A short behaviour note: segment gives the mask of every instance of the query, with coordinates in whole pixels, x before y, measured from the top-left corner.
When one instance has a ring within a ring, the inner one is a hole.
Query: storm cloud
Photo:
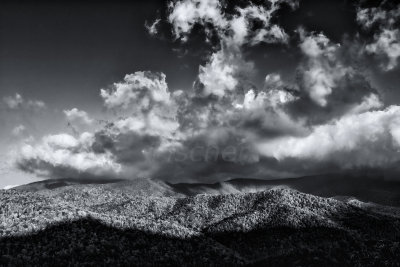
[[[25,142],[19,150],[16,164],[20,169],[49,177],[62,176],[132,178],[141,177],[156,178],[174,181],[213,181],[236,177],[252,177],[267,178],[291,176],[318,172],[324,169],[387,168],[399,161],[400,137],[400,106],[385,104],[378,90],[371,85],[366,73],[348,58],[348,44],[333,41],[323,32],[310,31],[300,25],[294,32],[289,32],[274,19],[282,6],[294,10],[299,6],[288,1],[270,1],[266,4],[248,3],[228,9],[226,3],[218,0],[182,0],[169,3],[166,19],[175,42],[184,44],[189,41],[195,28],[200,27],[205,33],[205,42],[212,43],[209,53],[198,67],[198,73],[192,87],[183,90],[169,87],[166,76],[163,72],[139,71],[124,76],[120,81],[100,90],[100,98],[110,117],[100,129],[70,134],[62,133],[44,136],[41,140]],[[371,42],[364,47],[366,52],[385,56],[387,61],[381,67],[387,71],[397,67],[398,52],[397,11],[364,9],[360,7],[354,20],[364,25],[363,31],[371,30],[375,24],[379,24]],[[264,73],[264,83],[259,87],[253,80],[256,72],[263,72],[248,55],[247,51],[261,45],[272,45],[295,50],[299,58],[295,77],[291,80],[277,72]],[[73,108],[64,111],[67,121],[89,125],[94,122],[89,113]],[[160,18],[146,26],[151,35],[157,35]],[[17,96],[7,100],[12,107],[20,105],[21,99]]]

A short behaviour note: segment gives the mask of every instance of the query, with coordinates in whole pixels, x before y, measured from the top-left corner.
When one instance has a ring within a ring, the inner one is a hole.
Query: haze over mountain
[[[175,184],[152,179],[115,180],[111,179],[76,179],[78,178],[54,179],[46,180],[16,187],[13,189],[27,191],[31,192],[53,190],[58,191],[67,190],[71,187],[77,187],[81,186],[88,187],[92,184],[101,184],[101,187],[116,191],[129,192],[133,194],[146,194],[154,196],[193,196],[201,194],[207,194],[211,195],[256,192],[277,187],[294,189],[302,192],[324,197],[352,197],[363,201],[392,206],[400,206],[400,181],[394,180],[388,180],[381,172],[373,171],[368,172],[354,172],[319,175],[294,178],[267,180],[244,178],[239,178],[211,184],[197,183],[179,183]]]

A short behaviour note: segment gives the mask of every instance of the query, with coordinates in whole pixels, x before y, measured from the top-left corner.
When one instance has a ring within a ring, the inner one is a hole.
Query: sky
[[[0,1],[0,188],[50,178],[78,177],[83,179],[106,178],[151,178],[177,182],[213,182],[239,177],[270,179],[345,171],[379,169],[391,174],[397,172],[400,144],[400,65],[400,4],[395,1],[331,0],[238,0],[118,1]]]

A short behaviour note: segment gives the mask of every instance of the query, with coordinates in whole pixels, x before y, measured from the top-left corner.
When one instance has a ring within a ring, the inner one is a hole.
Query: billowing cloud
[[[124,132],[129,132],[129,131],[154,135],[160,135],[165,137],[165,139],[172,138],[175,130],[180,126],[176,120],[177,105],[175,104],[174,100],[169,91],[165,78],[165,74],[161,73],[143,72],[137,72],[133,74],[126,75],[123,82],[115,83],[112,88],[108,90],[102,89],[100,94],[104,101],[105,106],[109,109],[114,110],[118,110],[121,117],[113,123],[115,129]]]
[[[263,5],[257,5],[250,2],[246,7],[235,7],[233,13],[227,11],[222,1],[216,0],[185,0],[183,1],[170,2],[170,13],[168,19],[173,27],[173,32],[176,38],[186,41],[195,24],[199,24],[205,27],[206,33],[211,34],[215,31],[220,39],[227,44],[237,46],[243,45],[244,43],[255,44],[262,42],[272,43],[277,42],[287,42],[287,36],[284,30],[277,25],[271,22],[272,17],[280,7],[282,3],[286,2],[293,7],[296,6],[295,1],[280,1],[270,0],[268,9]],[[256,21],[260,26],[254,27]]]
[[[360,70],[356,63],[353,63],[349,50],[352,48],[352,44],[344,43],[344,45],[332,43],[323,33],[308,33],[302,29],[299,30],[300,38],[299,49],[304,56],[297,69],[296,85],[285,85],[290,93],[296,95],[296,99],[286,105],[286,109],[292,116],[305,119],[310,125],[326,123],[333,119],[338,118],[346,114],[354,112],[366,111],[379,108],[383,106],[379,93],[371,85],[368,78]],[[275,87],[285,87],[281,81]]]
[[[68,134],[49,135],[44,137],[39,144],[24,144],[17,158],[17,165],[23,170],[33,172],[38,175],[51,176],[60,176],[73,175],[94,177],[98,176],[121,177],[129,178],[129,175],[149,175],[151,168],[158,165],[152,163],[153,155],[162,152],[170,146],[174,145],[178,137],[176,131],[179,126],[175,118],[177,110],[165,81],[165,75],[161,73],[139,72],[125,76],[124,81],[115,84],[109,89],[102,89],[100,93],[106,107],[119,114],[103,128],[93,133],[85,132],[76,137]],[[88,114],[75,109],[65,111],[65,115],[70,119],[92,122]]]
[[[347,46],[334,43],[324,34],[299,30],[299,42],[294,46],[301,54],[296,77],[289,81],[284,74],[274,73],[265,74],[264,84],[258,88],[251,80],[257,70],[255,64],[246,58],[245,50],[260,43],[280,43],[284,46],[291,45],[288,34],[272,18],[284,1],[270,1],[264,5],[249,2],[229,9],[223,2],[215,0],[181,0],[169,3],[168,18],[174,36],[182,42],[188,41],[196,24],[204,30],[208,39],[216,38],[219,45],[212,46],[210,54],[200,66],[198,75],[193,87],[178,91],[168,87],[165,74],[148,71],[139,71],[125,76],[121,81],[99,91],[110,119],[101,128],[73,136],[68,134],[47,135],[39,141],[26,142],[18,153],[17,164],[21,169],[41,175],[55,177],[76,176],[85,177],[102,176],[124,178],[147,177],[177,181],[188,180],[221,180],[234,177],[279,177],[308,173],[327,166],[345,169],[364,167],[385,168],[394,164],[399,160],[400,138],[400,107],[395,105],[386,107],[377,90],[373,88],[360,70],[349,60],[345,60]],[[86,112],[76,109],[64,110],[67,120],[89,124],[94,121]],[[382,20],[383,14],[370,15],[364,12],[358,20],[368,20],[367,27]],[[13,106],[19,106],[22,98],[17,96],[9,103]],[[157,21],[147,29],[156,34]]]
[[[219,40],[220,44],[210,56],[207,63],[199,67],[199,81],[202,85],[202,94],[207,97],[212,94],[218,97],[222,97],[227,93],[231,92],[242,86],[255,71],[253,63],[245,59],[241,50],[244,45],[248,45],[252,46],[262,42],[269,43],[287,43],[288,37],[284,30],[279,26],[271,22],[274,15],[284,1],[269,1],[269,5],[257,5],[250,2],[244,7],[234,7],[233,12],[229,12],[221,1],[217,0],[188,0],[184,1],[170,2],[170,12],[168,19],[172,26],[173,32],[176,38],[184,42],[188,40],[190,34],[195,24],[200,24],[204,29],[209,40],[214,36]]]
[[[398,59],[400,56],[400,33],[398,29],[393,30],[385,29],[378,34],[374,35],[374,42],[366,46],[366,51],[372,54],[383,55],[387,57],[387,64],[381,64],[382,68],[387,71],[394,69],[398,63]]]
[[[89,125],[93,123],[93,119],[91,119],[87,112],[82,110],[76,109],[78,108],[74,108],[72,109],[63,111],[65,115],[68,122],[72,123],[76,123],[84,125]]]
[[[321,33],[319,34],[313,34],[305,36],[304,32],[301,32],[302,41],[300,45],[301,50],[307,58],[307,61],[305,65],[302,69],[302,74],[303,88],[309,95],[309,96],[314,102],[323,107],[327,105],[327,97],[332,94],[333,89],[338,86],[338,82],[347,74],[351,74],[352,70],[353,69],[343,66],[336,56],[339,45],[332,44],[328,38]]]
[[[40,143],[34,144],[27,143],[23,145],[17,155],[17,166],[24,171],[31,172],[37,175],[46,176],[66,177],[69,175],[73,177],[87,177],[106,176],[107,174],[111,176],[116,176],[120,170],[120,166],[113,159],[114,156],[107,152],[99,154],[94,153],[91,148],[95,139],[92,134],[85,132],[77,138],[67,134],[60,134],[44,136]]]
[[[400,21],[400,5],[393,9],[387,9],[385,1],[384,0],[380,6],[371,8],[359,8],[357,15],[357,21],[362,25],[365,30],[370,30],[374,27],[378,29],[373,37],[373,41],[365,46],[365,50],[367,53],[375,55],[379,58],[383,58],[384,62],[381,63],[382,70],[389,71],[393,69],[397,66],[400,55],[400,33],[398,29]]]
[[[246,80],[247,77],[251,76],[251,73],[254,72],[254,67],[253,63],[245,61],[239,51],[228,51],[225,49],[220,50],[220,51],[213,53],[208,63],[204,66],[200,66],[199,73],[199,80],[202,84],[204,86],[202,92],[201,92],[203,96],[208,96],[212,94],[216,96],[221,97],[228,93],[233,91]]]

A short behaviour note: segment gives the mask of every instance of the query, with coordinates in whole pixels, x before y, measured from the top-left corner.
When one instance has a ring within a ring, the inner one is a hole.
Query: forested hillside
[[[354,201],[343,202],[338,200],[314,196],[289,189],[277,188],[255,193],[243,193],[220,195],[198,195],[193,197],[171,196],[150,196],[146,194],[134,194],[132,190],[99,185],[78,185],[39,193],[16,190],[0,191],[0,236],[1,264],[22,265],[30,264],[37,265],[65,265],[76,263],[91,265],[100,264],[144,265],[165,264],[196,265],[200,264],[215,265],[227,264],[242,265],[275,264],[300,265],[340,264],[345,265],[397,265],[400,251],[400,219],[395,214],[383,213]]]

